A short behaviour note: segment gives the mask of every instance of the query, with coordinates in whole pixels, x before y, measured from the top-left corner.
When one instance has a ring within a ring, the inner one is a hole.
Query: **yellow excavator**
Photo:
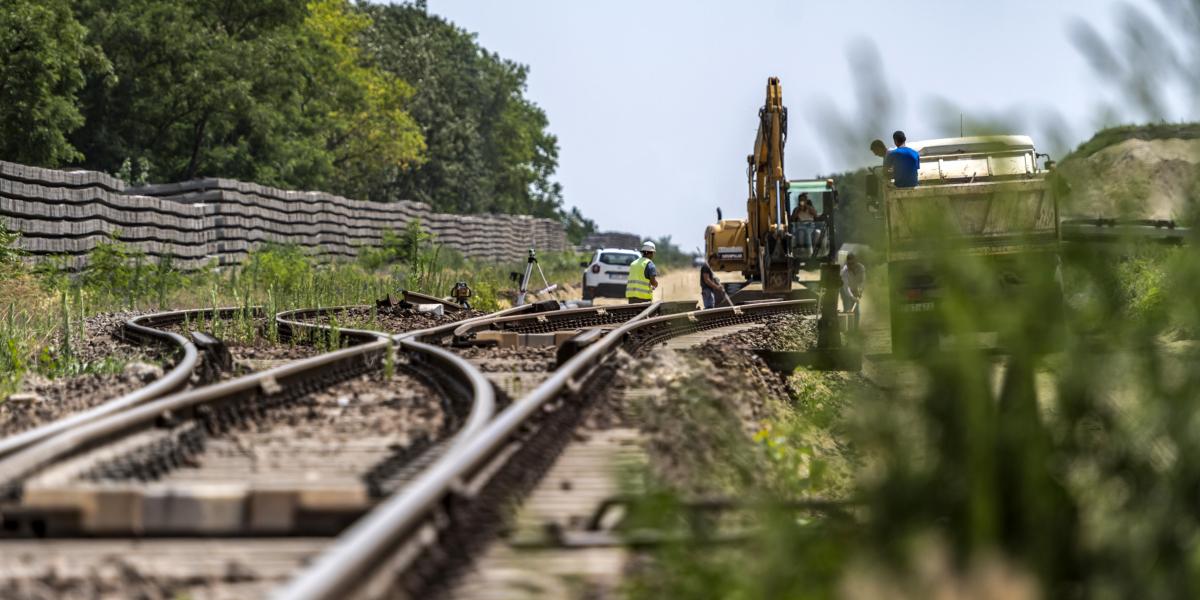
[[[706,260],[713,271],[740,271],[749,283],[760,283],[763,296],[787,295],[791,290],[796,268],[788,225],[788,184],[784,171],[784,149],[787,133],[787,108],[783,105],[780,79],[772,76],[767,82],[765,103],[759,112],[759,125],[752,155],[748,156],[748,182],[747,219],[723,219],[718,208],[718,222],[706,227]]]
[[[747,220],[725,220],[718,209],[718,222],[706,228],[706,260],[713,271],[740,271],[747,281],[735,285],[731,300],[735,303],[774,298],[818,298],[811,289],[793,289],[796,272],[802,261],[796,259],[800,242],[794,243],[789,226],[790,186],[784,172],[784,150],[787,134],[787,110],[782,101],[781,84],[776,76],[767,81],[765,105],[759,110],[759,125],[752,154],[748,157],[748,181]],[[796,189],[820,194],[821,215],[826,231],[825,240],[803,261],[820,267],[820,290],[817,345],[811,350],[800,352],[761,351],[760,355],[769,363],[787,372],[801,365],[822,369],[861,369],[861,351],[844,347],[838,311],[839,267],[835,259],[838,249],[835,218],[837,195],[832,182],[797,180]]]

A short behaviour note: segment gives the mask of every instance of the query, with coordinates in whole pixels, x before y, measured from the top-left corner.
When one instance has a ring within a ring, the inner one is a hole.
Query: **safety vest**
[[[650,258],[642,257],[631,263],[628,278],[626,285],[626,297],[639,299],[650,300],[653,298],[652,290],[649,279],[645,275],[646,266],[651,263]]]

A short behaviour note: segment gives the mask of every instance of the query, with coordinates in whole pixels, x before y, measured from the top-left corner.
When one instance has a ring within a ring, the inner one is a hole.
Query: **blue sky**
[[[910,140],[957,134],[958,107],[969,107],[967,121],[1000,115],[1018,122],[1054,153],[1082,141],[1106,121],[1133,120],[1132,112],[1101,117],[1096,106],[1106,96],[1068,34],[1072,21],[1082,18],[1107,35],[1118,21],[1116,0],[908,1],[707,1],[429,0],[428,9],[477,34],[482,46],[530,67],[528,96],[546,111],[560,145],[559,179],[568,205],[578,206],[603,229],[670,236],[687,251],[702,245],[702,232],[720,205],[728,217],[745,215],[745,156],[750,152],[767,76],[780,76],[790,117],[786,172],[792,179],[861,166],[870,137],[886,138],[894,128],[905,129]],[[878,48],[891,116],[863,107],[848,60],[852,50],[873,45]],[[831,111],[862,131],[861,146],[847,147],[845,136],[830,135]]]

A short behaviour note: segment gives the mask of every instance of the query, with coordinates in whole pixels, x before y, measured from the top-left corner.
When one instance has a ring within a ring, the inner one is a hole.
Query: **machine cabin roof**
[[[1032,139],[1025,135],[994,135],[914,141],[909,147],[917,151],[921,158],[918,179],[921,186],[980,181],[1032,178],[1043,174],[1037,163],[1037,156]]]
[[[788,180],[788,210],[789,212],[795,209],[799,202],[798,198],[801,193],[807,193],[809,198],[812,202],[818,214],[823,214],[824,207],[823,202],[823,193],[833,189],[830,185],[829,181],[825,179],[815,179],[811,180]]]
[[[992,136],[975,136],[952,138],[945,138],[917,141],[907,145],[917,151],[921,157],[927,157],[969,154],[985,154],[997,152],[1022,152],[1035,150],[1031,137],[1024,135],[996,135]]]

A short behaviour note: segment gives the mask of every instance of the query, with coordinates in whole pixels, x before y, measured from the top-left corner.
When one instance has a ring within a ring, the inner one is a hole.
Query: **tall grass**
[[[686,530],[688,542],[669,544],[652,553],[653,566],[633,583],[635,597],[712,598],[931,597],[948,588],[982,596],[988,584],[1006,598],[1179,598],[1200,596],[1200,434],[1200,345],[1194,340],[1200,321],[1200,247],[1164,248],[1129,242],[1103,247],[1066,245],[1061,253],[1067,312],[1056,310],[1053,298],[1064,293],[1055,280],[1037,277],[1015,292],[988,261],[946,247],[934,257],[943,293],[933,315],[943,334],[937,346],[918,345],[908,361],[879,364],[876,377],[883,387],[842,399],[841,414],[806,413],[807,426],[838,435],[861,462],[844,498],[856,501],[852,519],[790,510],[787,503],[810,493],[811,485],[795,465],[819,436],[793,424],[769,424],[759,437],[730,441],[748,448],[765,443],[762,469],[773,471],[772,485],[749,484],[738,496],[763,502],[751,519],[755,532],[745,544],[715,547],[701,543],[721,530],[711,525]],[[670,491],[647,504],[654,526],[678,531],[684,497]],[[866,325],[869,335],[886,335],[886,322]],[[980,341],[979,329],[993,332],[998,343]],[[799,395],[802,401],[822,393],[806,388]],[[898,339],[891,346],[902,349],[910,340]]]
[[[0,328],[0,398],[16,390],[24,373],[37,372],[47,377],[119,368],[120,363],[81,365],[72,349],[84,337],[84,319],[100,312],[132,310],[146,311],[214,307],[239,307],[234,319],[187,324],[231,341],[251,342],[258,336],[250,308],[261,305],[267,314],[298,308],[373,304],[375,300],[406,289],[445,297],[457,281],[467,281],[474,290],[473,307],[493,311],[506,304],[505,291],[516,288],[508,274],[523,271],[524,263],[497,264],[471,260],[440,245],[415,225],[402,232],[387,234],[380,248],[364,250],[361,258],[353,262],[321,262],[294,246],[266,245],[256,249],[237,267],[212,265],[189,273],[178,270],[169,258],[156,260],[114,238],[97,246],[90,255],[88,265],[82,272],[69,272],[62,261],[48,258],[32,268],[24,267],[14,246],[17,236],[0,227],[0,297],[12,300],[0,307],[5,320]],[[579,278],[578,257],[568,252],[540,256],[546,274],[551,280],[566,284]],[[265,337],[273,343],[279,340],[274,321],[269,319]]]

